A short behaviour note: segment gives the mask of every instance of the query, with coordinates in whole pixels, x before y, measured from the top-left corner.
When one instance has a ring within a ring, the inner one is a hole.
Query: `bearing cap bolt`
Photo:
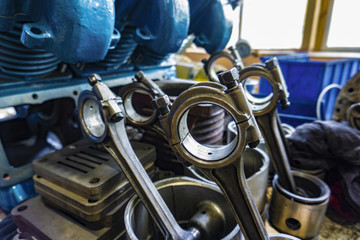
[[[271,59],[266,61],[265,64],[268,70],[271,70],[279,66],[279,62],[277,58],[275,57]]]
[[[237,69],[236,68],[232,68],[228,70],[218,74],[218,78],[219,78],[221,84],[225,85],[228,89],[230,89],[236,86],[237,86],[237,82],[239,79],[239,73]]]
[[[88,79],[88,83],[92,86],[96,85],[97,83],[101,82],[102,79],[101,78],[98,74],[93,74],[91,75],[90,75]]]
[[[290,105],[290,103],[287,98],[282,98],[284,99],[280,99],[280,101],[282,109],[284,109],[284,110],[288,108]]]
[[[161,115],[165,115],[165,114],[169,113],[170,109],[169,111],[170,100],[168,96],[167,95],[163,95],[163,96],[158,97],[153,100],[152,103],[153,107],[158,110],[159,110]]]

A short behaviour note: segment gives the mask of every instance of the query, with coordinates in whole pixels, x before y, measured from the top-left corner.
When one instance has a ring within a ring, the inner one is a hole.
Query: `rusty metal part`
[[[201,230],[204,239],[215,239],[238,240],[242,239],[240,229],[237,225],[230,208],[227,204],[223,195],[216,185],[186,177],[177,177],[156,182],[155,185],[179,223],[183,225],[194,226]],[[126,209],[125,218],[125,224],[127,231],[128,239],[143,239],[148,238],[155,239],[162,239],[161,236],[158,236],[156,228],[153,227],[153,223],[148,213],[137,197],[134,197],[129,203]]]
[[[248,239],[268,239],[266,231],[260,215],[253,200],[249,189],[246,183],[243,166],[241,162],[241,156],[246,144],[255,147],[258,143],[260,134],[248,103],[241,85],[237,85],[236,81],[238,77],[236,68],[234,68],[225,72],[220,75],[220,80],[226,87],[220,84],[207,82],[196,85],[183,92],[175,101],[170,111],[164,108],[159,119],[173,149],[177,154],[180,160],[186,162],[193,164],[197,167],[220,187],[230,205],[236,220],[240,226],[244,235]],[[237,127],[238,135],[230,144],[223,146],[205,146],[197,142],[190,133],[187,124],[187,116],[190,109],[194,106],[202,103],[210,103],[222,107],[229,113],[236,123]],[[154,107],[161,108],[155,101]]]
[[[18,227],[20,237],[21,236],[26,236],[26,239],[33,239],[29,237],[36,239],[47,240],[66,240],[70,239],[85,240],[95,240],[118,239],[124,235],[125,229],[124,223],[122,218],[112,227],[106,227],[93,230],[87,228],[72,218],[61,212],[46,206],[39,196],[37,196],[22,203],[12,210],[12,215],[15,222]]]
[[[270,154],[270,158],[275,169],[279,177],[279,179],[283,187],[292,192],[296,192],[296,187],[290,168],[289,160],[288,158],[290,154],[285,137],[281,127],[281,123],[278,115],[276,107],[279,101],[284,109],[290,105],[287,99],[289,95],[279,64],[276,58],[269,60],[263,65],[250,66],[240,71],[240,76],[239,81],[244,84],[247,78],[255,76],[263,77],[271,84],[273,91],[270,95],[262,99],[254,97],[248,93],[247,95],[258,124],[260,128]]]
[[[342,89],[339,94],[336,100],[333,116],[333,120],[338,121],[347,121],[349,120],[348,115],[348,111],[351,105],[355,104],[360,102],[360,72],[358,72],[350,79],[348,81]]]
[[[114,158],[126,176],[136,192],[153,218],[165,238],[169,238],[177,240],[184,239],[196,239],[199,235],[199,231],[193,228],[186,230],[182,229],[176,221],[141,164],[133,150],[126,135],[125,124],[125,119],[122,108],[122,100],[114,95],[108,87],[102,83],[100,77],[96,75],[89,76],[89,84],[93,87],[92,92],[83,92],[79,99],[79,112],[81,125],[85,134],[91,139],[96,142],[102,142],[105,148]],[[105,126],[105,130],[100,134],[92,128],[95,126]],[[85,112],[92,112],[96,116],[84,116]]]
[[[348,110],[347,115],[347,117],[348,121],[353,128],[358,129],[360,130],[360,101],[359,103],[353,104],[352,104]]]

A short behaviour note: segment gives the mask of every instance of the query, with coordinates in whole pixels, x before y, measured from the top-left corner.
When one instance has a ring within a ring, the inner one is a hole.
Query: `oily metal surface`
[[[177,152],[179,160],[193,164],[211,179],[216,182],[223,192],[237,222],[240,226],[246,239],[268,239],[261,217],[252,198],[246,182],[243,166],[241,162],[241,155],[246,144],[255,147],[259,141],[259,131],[255,122],[252,112],[245,96],[242,86],[235,83],[239,78],[236,68],[234,68],[222,73],[219,78],[224,85],[208,82],[200,83],[190,88],[181,94],[175,101],[170,110],[165,98],[161,98],[155,99],[154,104],[161,114],[159,118],[163,129],[168,138],[173,150]],[[190,133],[186,120],[191,107],[204,103],[208,103],[220,106],[228,112],[233,118],[237,124],[238,137],[230,143],[224,146],[211,147],[202,145],[195,141],[193,137]]]
[[[122,217],[126,204],[130,198],[134,195],[134,191],[125,177],[117,185],[117,187],[111,192],[97,200],[88,199],[74,193],[58,186],[44,179],[35,181],[35,189],[41,196],[44,202],[52,206],[68,213],[88,226],[93,226],[96,224],[103,226],[112,226],[115,221]],[[154,176],[154,164],[149,165],[144,167],[148,172],[151,178]]]
[[[319,234],[325,215],[330,196],[330,191],[327,185],[319,179],[311,175],[299,172],[293,172],[296,182],[296,186],[306,193],[307,196],[296,194],[286,191],[279,183],[279,179],[276,175],[273,181],[273,190],[270,203],[269,219],[272,226],[281,232],[293,235],[303,239],[316,239]]]
[[[92,143],[86,140],[82,140],[64,148],[60,151],[55,152],[33,162],[33,167],[36,174],[41,177],[87,199],[97,200],[110,192],[117,187],[117,183],[120,182],[124,175],[114,160],[112,156],[103,149]],[[154,146],[144,143],[132,142],[132,146],[135,152],[144,165],[155,161],[156,155]]]
[[[129,140],[126,136],[125,121],[125,117],[123,113],[123,107],[121,98],[117,97],[101,80],[100,76],[94,74],[89,77],[89,84],[93,87],[92,92],[86,91],[82,93],[79,99],[79,113],[82,113],[86,100],[95,99],[101,104],[101,113],[104,117],[102,120],[106,119],[107,127],[106,140],[104,136],[98,137],[94,136],[88,126],[89,122],[80,115],[80,120],[82,129],[86,136],[96,142],[102,142],[104,139],[103,145],[106,149],[113,157],[124,173],[138,195],[152,216],[165,238],[178,239],[176,240],[194,239],[198,237],[199,233],[195,228],[189,230],[185,230],[178,224],[156,189],[147,173],[132,148]],[[167,102],[171,102],[167,97]]]
[[[45,205],[39,196],[37,196],[24,202],[12,210],[12,216],[21,233],[27,233],[37,239],[46,240],[66,240],[70,239],[83,240],[92,240],[119,239],[124,232],[124,225],[122,217],[112,228],[107,227],[96,230],[91,230],[61,212],[55,210]]]
[[[229,205],[228,205],[224,196],[216,185],[187,177],[178,177],[174,178],[169,178],[155,183],[158,190],[178,222],[183,225],[192,226],[196,221],[202,230],[202,239],[242,240],[243,238],[240,229],[236,222]],[[137,197],[133,197],[130,201],[126,208],[125,220],[125,224],[127,231],[128,239],[134,240],[143,239],[164,239],[157,232],[151,217]]]

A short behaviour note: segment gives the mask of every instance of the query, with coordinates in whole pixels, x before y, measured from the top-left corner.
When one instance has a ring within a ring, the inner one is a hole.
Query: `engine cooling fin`
[[[41,49],[31,49],[26,47],[20,42],[20,38],[22,30],[22,24],[16,23],[14,27],[11,31],[7,32],[0,32],[0,76],[11,78],[20,79],[32,79],[49,74],[50,73],[57,69],[60,62],[60,60],[53,55],[53,54]]]

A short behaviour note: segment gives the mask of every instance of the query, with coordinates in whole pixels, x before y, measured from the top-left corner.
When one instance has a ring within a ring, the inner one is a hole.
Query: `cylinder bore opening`
[[[301,223],[297,220],[293,218],[287,218],[285,222],[287,227],[292,230],[297,230],[301,228]]]
[[[182,116],[178,129],[180,138],[185,149],[193,155],[203,160],[208,160],[213,161],[220,160],[230,155],[235,148],[238,141],[238,134],[234,134],[231,140],[229,140],[229,144],[225,143],[227,142],[224,135],[224,131],[228,123],[233,120],[233,117],[223,108],[211,103],[200,103],[193,106]]]
[[[124,105],[125,110],[127,115],[132,121],[140,123],[145,123],[149,121],[155,117],[155,112],[152,106],[152,101],[153,97],[147,92],[145,91],[137,90],[130,93],[123,97]]]

